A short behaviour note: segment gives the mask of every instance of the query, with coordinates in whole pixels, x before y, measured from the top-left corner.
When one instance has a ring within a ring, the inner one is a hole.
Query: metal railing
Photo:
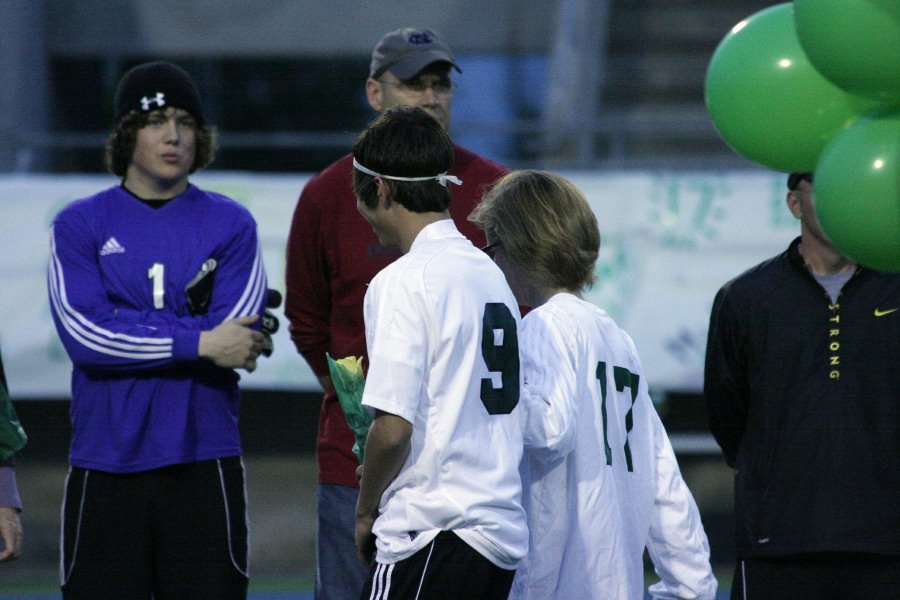
[[[568,156],[549,147],[547,131],[539,120],[470,121],[454,123],[453,134],[459,136],[470,133],[515,137],[520,141],[514,158],[503,160],[511,166],[568,169],[621,169],[644,168],[679,169],[712,168],[743,168],[751,165],[728,148],[720,139],[704,111],[690,110],[677,113],[627,110],[614,110],[582,122],[571,132],[554,131],[553,140],[564,139],[568,136],[589,136],[591,153],[585,156],[581,152]],[[0,142],[12,160],[0,161],[0,170],[12,172],[32,172],[40,169],[39,153],[57,153],[71,151],[100,150],[106,145],[107,132],[44,131],[28,133],[28,137],[0,131]],[[323,150],[350,149],[358,131],[320,131],[219,131],[218,141],[220,149],[291,150]],[[653,139],[666,139],[666,149],[653,150]],[[640,153],[628,149],[635,144],[642,146]]]

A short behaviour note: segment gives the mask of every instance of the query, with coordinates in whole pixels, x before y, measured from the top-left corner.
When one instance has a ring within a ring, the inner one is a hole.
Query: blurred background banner
[[[586,296],[609,312],[633,336],[654,390],[697,392],[702,388],[702,369],[709,311],[715,292],[725,281],[785,248],[799,229],[784,205],[784,176],[768,172],[571,171],[563,173],[584,191],[598,216],[602,238],[596,283]],[[67,398],[71,365],[59,341],[50,316],[46,288],[49,230],[54,215],[71,200],[88,196],[117,183],[113,177],[101,175],[0,175],[0,203],[5,208],[0,228],[3,250],[0,260],[0,315],[0,337],[12,395],[17,398]],[[270,285],[284,292],[284,263],[286,240],[296,200],[309,175],[209,172],[191,178],[200,187],[228,195],[249,208],[257,221]],[[244,388],[313,391],[319,389],[315,377],[294,349],[281,309],[275,310],[284,325],[275,336],[275,354],[261,363],[256,373],[241,375]]]

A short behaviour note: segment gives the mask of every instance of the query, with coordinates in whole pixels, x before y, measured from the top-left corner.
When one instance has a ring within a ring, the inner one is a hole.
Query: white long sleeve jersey
[[[523,399],[527,413],[526,449],[522,467],[525,506],[530,534],[528,557],[520,564],[510,598],[521,600],[574,599],[642,599],[644,591],[643,550],[647,547],[661,581],[649,589],[654,598],[714,598],[717,585],[709,563],[709,546],[695,501],[682,478],[670,442],[649,397],[648,386],[633,341],[606,312],[570,294],[557,294],[525,317],[520,338],[525,384]]]

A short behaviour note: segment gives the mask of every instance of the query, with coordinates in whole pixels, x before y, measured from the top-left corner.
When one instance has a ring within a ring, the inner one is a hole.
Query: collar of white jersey
[[[461,185],[462,181],[457,177],[453,175],[449,175],[445,172],[432,176],[408,177],[387,175],[376,172],[360,164],[354,157],[353,160],[353,165],[356,170],[375,177],[380,177],[386,179],[402,181],[420,181],[435,180],[445,188],[448,182],[457,185]]]
[[[440,240],[445,240],[454,238],[458,238],[462,240],[466,239],[458,229],[453,219],[448,217],[434,222],[427,225],[419,232],[413,241],[410,249],[411,251],[422,244],[433,241]]]

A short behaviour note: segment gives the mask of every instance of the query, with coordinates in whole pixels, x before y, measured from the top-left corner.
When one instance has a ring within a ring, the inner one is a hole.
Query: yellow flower
[[[362,365],[362,357],[357,357],[350,356],[334,361],[352,375],[362,377],[364,376]]]
[[[354,434],[355,442],[353,451],[362,464],[365,442],[372,417],[362,403],[365,381],[362,365],[362,357],[349,356],[335,361],[326,351],[326,357],[334,386],[337,393],[339,402],[347,422]]]

